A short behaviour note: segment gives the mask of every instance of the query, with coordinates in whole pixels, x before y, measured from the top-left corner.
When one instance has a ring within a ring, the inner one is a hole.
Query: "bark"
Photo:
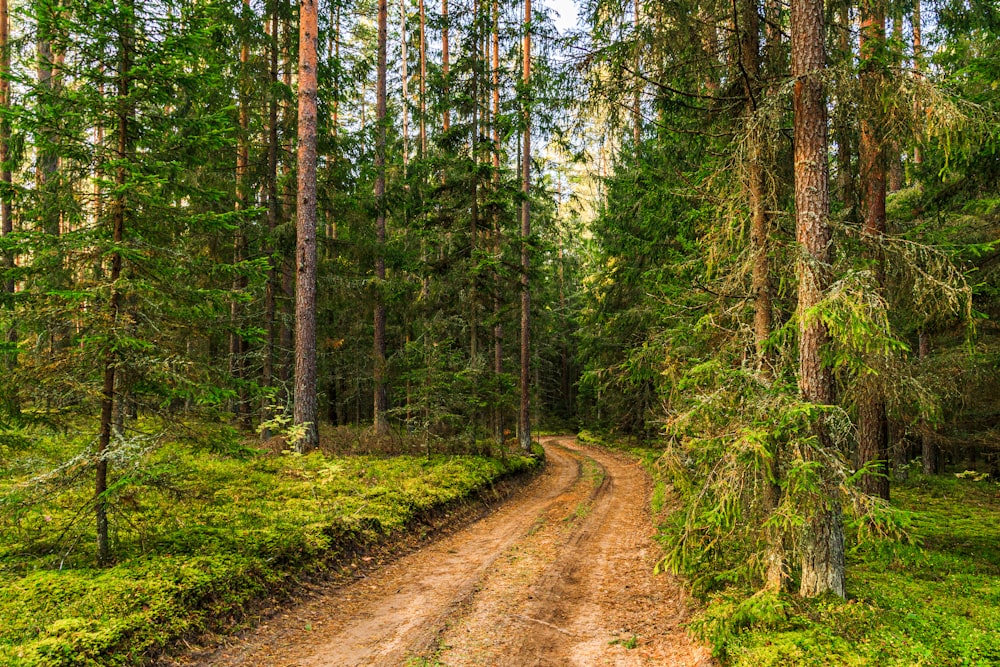
[[[764,0],[765,42],[764,58],[770,76],[775,76],[779,73],[781,56],[782,16],[782,3],[778,0]]]
[[[279,24],[276,10],[271,16],[270,29],[269,77],[272,89],[268,96],[267,123],[268,136],[267,143],[267,161],[265,181],[267,208],[268,242],[264,248],[268,259],[268,268],[264,299],[265,334],[266,338],[262,371],[262,384],[267,390],[274,385],[274,380],[276,300],[276,293],[278,289],[278,268],[275,264],[274,250],[272,242],[279,221],[280,209],[277,185],[278,151],[279,145],[277,97],[274,93],[274,87],[278,80]],[[271,418],[269,400],[266,395],[262,400],[261,413],[263,422]],[[272,436],[268,428],[261,431],[262,439],[267,440]]]
[[[419,16],[419,37],[420,43],[419,48],[420,70],[419,91],[420,121],[419,128],[421,157],[425,158],[427,153],[426,130],[426,41],[425,30],[426,26],[425,7],[424,0],[418,0]]]
[[[835,126],[837,149],[837,181],[840,198],[845,210],[850,210],[856,207],[854,181],[851,165],[852,159],[853,140],[851,122],[851,112],[845,99],[838,99],[836,107]],[[851,42],[851,26],[849,5],[845,4],[840,7],[838,21],[840,58],[842,62],[850,62],[853,57]]]
[[[634,150],[638,152],[641,136],[642,123],[641,114],[641,93],[643,85],[640,69],[641,65],[640,44],[640,17],[641,13],[640,0],[634,0],[634,29],[635,49],[634,62],[635,76],[633,100],[633,134]]]
[[[316,270],[317,258],[316,233],[317,74],[317,0],[302,0],[300,6],[299,44],[297,191],[295,322],[295,380],[293,424],[305,427],[305,434],[298,446],[299,451],[307,451],[318,445],[317,413],[316,326]]]
[[[500,160],[502,144],[499,122],[500,115],[499,58],[499,0],[492,0],[492,93],[493,113],[492,117],[493,147],[493,185],[495,192],[500,186]],[[493,300],[494,329],[493,333],[494,351],[493,368],[498,390],[500,386],[500,378],[503,372],[503,360],[502,347],[503,331],[501,315],[501,278],[496,262],[493,272],[494,293]],[[493,251],[499,261],[502,253],[501,226],[498,208],[494,207],[493,214]],[[499,444],[504,444],[504,419],[503,412],[497,400],[494,406],[494,440]]]
[[[922,26],[921,25],[921,9],[920,0],[913,0],[912,23],[913,55],[913,69],[917,72],[917,76],[922,76],[920,73],[923,67]],[[922,157],[919,145],[914,145],[913,155],[914,164],[922,164]]]
[[[560,392],[563,409],[563,415],[568,418],[572,411],[570,374],[569,365],[569,351],[565,331],[560,337]],[[558,278],[559,286],[558,295],[560,316],[565,317],[568,312],[565,287],[565,260],[563,248],[559,247],[557,255],[558,263]],[[561,191],[558,196],[561,200]]]
[[[884,123],[881,110],[873,103],[862,112],[859,160],[863,185],[863,233],[869,258],[873,262],[878,290],[884,292],[885,280],[881,257],[880,245],[886,229],[886,177],[885,156],[882,149]],[[873,473],[862,476],[860,486],[866,493],[889,499],[888,462],[888,426],[885,403],[878,381],[873,378],[871,382],[867,382],[858,405],[858,466],[872,465]],[[885,45],[885,18],[876,0],[868,0],[861,5],[860,51],[862,59],[862,88],[868,100],[878,99],[878,92],[881,85],[881,72],[876,60]]]
[[[400,35],[401,55],[400,70],[402,90],[402,103],[401,107],[402,121],[402,140],[403,152],[402,156],[404,173],[405,178],[407,168],[409,151],[408,146],[408,118],[409,114],[407,44],[407,38],[406,27],[407,23],[406,0],[400,0],[400,7],[401,20],[400,29]]]
[[[470,210],[469,288],[470,359],[474,364],[478,356],[478,307],[476,258],[478,229],[479,223],[478,152],[479,119],[478,115],[479,103],[479,64],[474,62],[472,74],[472,93],[473,97],[472,118],[470,133],[470,152],[473,163],[472,198]],[[479,0],[474,3],[473,18],[474,26],[479,16]]]
[[[4,188],[0,195],[0,236],[7,236],[13,233],[13,224],[11,200],[12,175],[10,165],[10,150],[11,128],[7,113],[0,115],[0,188]],[[0,107],[5,113],[10,107],[10,79],[9,9],[8,0],[0,0]],[[14,268],[14,254],[9,252],[0,257],[3,269]],[[5,278],[2,283],[3,291],[12,295],[16,289],[13,279]],[[13,326],[5,335],[8,340],[16,330]]]
[[[530,164],[531,160],[530,119],[531,19],[531,0],[525,0],[523,58],[523,82],[526,99],[522,100],[523,126],[521,233],[521,325],[520,348],[520,398],[518,432],[519,444],[526,453],[531,451],[530,399],[530,335],[529,242],[531,232],[530,219]]]
[[[903,187],[905,175],[901,158],[901,153],[899,141],[894,137],[889,144],[888,148],[890,153],[887,157],[888,159],[888,192],[897,192]],[[903,40],[902,19],[902,13],[897,13],[893,19],[893,37],[896,44],[902,44]],[[895,53],[894,64],[897,68],[902,65],[900,55]]]
[[[751,219],[751,248],[753,253],[752,290],[754,297],[754,337],[758,364],[765,375],[769,377],[772,363],[766,350],[766,342],[770,336],[772,324],[772,291],[769,260],[769,217],[767,211],[764,147],[761,141],[756,141],[750,148],[747,171],[749,203]],[[761,65],[759,56],[760,44],[759,32],[760,28],[756,3],[751,0],[742,0],[743,20],[740,29],[740,42],[741,64],[744,93],[747,99],[746,113],[749,118],[755,112],[761,89],[760,83]]]
[[[720,90],[716,71],[718,43],[718,33],[715,21],[705,9],[699,9],[698,22],[702,27],[701,41],[706,63],[703,81],[705,89],[710,95]]]
[[[751,147],[747,171],[749,200],[751,219],[751,248],[753,253],[752,290],[754,297],[754,339],[758,363],[762,377],[770,379],[773,372],[773,361],[766,347],[772,328],[772,289],[769,256],[769,233],[770,223],[767,207],[764,146],[758,141]],[[760,23],[757,4],[754,0],[743,0],[739,39],[742,74],[746,99],[746,113],[749,118],[756,110],[757,102],[761,94]],[[781,531],[771,530],[767,536],[765,558],[767,590],[779,591],[783,588],[786,577],[784,546]],[[776,446],[767,464],[764,485],[764,508],[768,515],[776,511],[780,503],[780,452]]]
[[[331,13],[334,13],[333,20],[334,18],[333,37],[334,49],[333,53],[335,66],[333,78],[334,80],[334,90],[332,114],[332,133],[335,140],[339,135],[339,103],[341,95],[340,74],[340,53],[341,31],[341,4],[337,2],[335,8],[331,7]]]
[[[58,167],[58,156],[51,144],[57,140],[51,133],[51,129],[43,129],[37,150],[36,186],[42,197],[43,206],[41,228],[47,234],[55,236],[60,234],[60,218],[54,190]],[[49,104],[49,99],[56,91],[56,83],[55,60],[51,45],[51,40],[54,18],[51,6],[41,10],[38,26],[38,40],[36,46],[36,80],[40,95],[39,104]]]
[[[387,0],[378,0],[378,47],[376,109],[376,150],[375,157],[376,177],[374,192],[377,208],[376,231],[376,302],[374,316],[374,427],[376,434],[385,434],[389,432],[388,416],[386,338],[386,311],[383,292],[386,278],[384,250],[386,239],[385,197],[386,179],[386,98]]]
[[[828,334],[822,322],[808,313],[820,302],[829,283],[829,265],[832,257],[827,164],[827,123],[822,76],[825,66],[823,1],[819,0],[793,0],[791,7],[791,25],[793,92],[796,236],[801,256],[798,266],[799,386],[804,400],[818,404],[831,404],[833,396],[832,374],[822,363],[822,350],[827,341]],[[840,498],[830,471],[825,466],[820,469],[820,498],[804,524],[800,543],[802,572],[800,594],[807,597],[829,592],[844,596],[844,545]],[[820,420],[816,426],[820,447],[830,448],[824,425]],[[803,453],[809,460],[822,460],[819,452],[810,449]]]
[[[130,126],[133,112],[129,102],[131,84],[130,75],[133,43],[132,26],[127,23],[122,28],[116,75],[116,90],[118,101],[117,119],[116,157],[120,162],[115,175],[115,195],[112,204],[112,239],[117,249],[124,240],[126,214],[126,187],[128,180],[128,169],[126,165],[130,151]],[[103,379],[100,423],[95,481],[95,509],[98,563],[103,566],[110,563],[110,549],[108,529],[108,457],[113,431],[113,421],[116,398],[116,372],[119,360],[116,348],[112,343],[104,353]],[[109,319],[113,330],[117,329],[121,315],[123,298],[118,283],[121,277],[123,260],[120,252],[116,249],[111,255]],[[126,10],[122,15],[131,17],[131,11]]]
[[[279,377],[281,381],[283,398],[286,404],[293,398],[288,391],[294,371],[293,329],[294,325],[295,273],[294,256],[283,249],[281,255],[281,317],[279,337]],[[282,36],[282,82],[287,88],[291,89],[293,68],[290,45],[292,40],[290,21],[287,19],[281,22]],[[282,217],[279,222],[286,222],[286,209],[290,212],[297,196],[292,178],[285,178],[285,184],[282,196],[283,206],[278,210]],[[297,110],[291,102],[283,104],[283,125],[287,128],[291,128]],[[289,145],[282,153],[284,176],[293,172],[290,162],[292,157],[291,130],[289,129]]]
[[[234,297],[230,303],[230,372],[237,386],[238,396],[234,412],[239,424],[249,430],[251,417],[245,384],[245,341],[239,332],[242,326],[242,309],[236,296],[240,294],[246,289],[247,284],[246,277],[237,272],[232,285]],[[249,59],[249,46],[244,39],[240,52],[240,65],[238,103],[238,120],[240,128],[237,145],[235,184],[236,196],[236,211],[246,210],[248,199],[246,180],[249,163],[249,103],[247,96],[248,83],[246,70]],[[241,223],[235,231],[233,242],[233,262],[238,265],[245,260],[246,248],[246,236]],[[244,0],[245,12],[249,13],[249,0]]]
[[[449,85],[449,29],[448,0],[442,0],[442,73],[444,81],[444,93],[445,101],[443,115],[443,131],[446,132],[450,129],[450,114]]]

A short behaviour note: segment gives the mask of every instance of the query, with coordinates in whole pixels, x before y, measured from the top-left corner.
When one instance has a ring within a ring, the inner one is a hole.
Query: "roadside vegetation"
[[[695,636],[709,643],[722,664],[737,667],[779,667],[787,665],[826,667],[869,666],[986,666],[1000,663],[1000,485],[981,473],[961,471],[929,476],[909,468],[907,480],[896,480],[890,509],[900,529],[895,536],[874,535],[866,525],[848,524],[847,600],[832,596],[805,599],[785,591],[774,595],[737,582],[746,574],[732,567],[733,559],[705,558],[683,573],[696,596],[698,610],[689,627]],[[635,455],[654,477],[653,514],[663,518],[659,533],[665,546],[675,543],[677,515],[662,514],[664,507],[676,507],[680,499],[662,462],[664,451],[649,442],[617,437],[604,437],[583,430],[579,439]]]
[[[727,665],[765,667],[785,665],[848,666],[984,666],[1000,664],[1000,485],[987,481],[918,475],[895,486],[893,506],[908,519],[904,541],[874,543],[855,540],[848,549],[847,601],[832,597],[807,600],[783,594],[777,597],[736,587],[707,593],[708,605],[692,628],[711,643]]]
[[[521,456],[458,455],[440,452],[446,442],[429,452],[421,443],[395,439],[396,455],[340,454],[325,448],[300,456],[276,443],[273,451],[250,449],[228,440],[223,428],[214,442],[198,444],[137,439],[119,482],[110,492],[115,563],[98,569],[93,550],[93,522],[87,520],[94,495],[80,474],[91,437],[36,434],[29,453],[4,448],[0,490],[0,664],[13,667],[35,665],[136,665],[177,641],[238,626],[256,604],[292,591],[302,580],[327,574],[349,574],[372,558],[368,551],[389,540],[431,531],[435,520],[471,501],[491,498],[494,485],[507,477],[535,469],[539,459]],[[341,429],[336,432],[344,449],[376,450],[362,433]]]

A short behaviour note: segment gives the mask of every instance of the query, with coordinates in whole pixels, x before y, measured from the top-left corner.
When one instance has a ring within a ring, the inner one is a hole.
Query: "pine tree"
[[[302,440],[298,445],[299,451],[307,451],[318,445],[317,373],[316,358],[316,269],[317,265],[316,224],[317,96],[318,17],[316,0],[302,0],[300,5],[299,34],[297,193],[295,316],[295,377],[294,424],[304,429]]]
[[[830,370],[823,362],[823,349],[829,340],[826,327],[814,312],[829,284],[829,267],[832,256],[828,190],[826,113],[822,77],[825,68],[823,4],[821,0],[793,0],[791,7],[791,36],[794,115],[796,238],[802,253],[798,268],[799,384],[803,399],[819,406],[833,403],[833,382]],[[839,491],[829,480],[826,457],[835,456],[821,416],[816,424],[816,446],[811,455],[819,464],[820,486],[816,506],[804,527],[800,547],[802,556],[800,594],[809,597],[830,591],[844,598],[844,541]]]
[[[531,419],[530,414],[531,394],[530,371],[530,316],[531,302],[529,280],[531,221],[530,205],[531,139],[531,0],[524,0],[524,31],[522,53],[522,130],[523,136],[521,188],[522,193],[521,212],[521,308],[520,355],[520,396],[518,430],[519,445],[526,453],[531,451]]]

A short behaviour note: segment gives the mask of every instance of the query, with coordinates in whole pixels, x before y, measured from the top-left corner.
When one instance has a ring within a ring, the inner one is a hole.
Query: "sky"
[[[542,0],[543,5],[554,10],[558,15],[555,19],[555,24],[558,29],[563,32],[570,28],[576,27],[577,19],[577,10],[574,0]]]

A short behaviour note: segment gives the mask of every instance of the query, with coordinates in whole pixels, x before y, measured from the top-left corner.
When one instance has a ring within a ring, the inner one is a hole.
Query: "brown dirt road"
[[[198,662],[210,667],[312,667],[458,665],[518,666],[540,665],[640,665],[711,666],[708,650],[692,642],[681,626],[687,615],[683,589],[671,576],[651,574],[657,555],[649,509],[650,480],[637,463],[599,448],[580,445],[572,437],[543,438],[548,463],[545,472],[489,516],[347,585],[326,591],[276,617],[248,636]]]

